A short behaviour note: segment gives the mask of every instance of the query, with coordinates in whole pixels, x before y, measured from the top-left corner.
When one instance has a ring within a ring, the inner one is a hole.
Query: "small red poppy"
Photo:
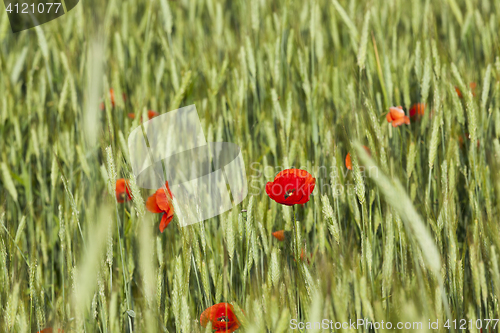
[[[112,88],[110,88],[109,92],[111,104],[114,109],[115,106],[115,100],[114,89]],[[100,108],[103,112],[105,109],[105,103],[103,102],[101,102],[100,107]],[[126,99],[126,95],[124,92],[122,95],[123,100],[125,101]]]
[[[410,124],[410,119],[405,114],[401,106],[397,106],[399,107],[391,107],[389,108],[389,112],[386,117],[387,121],[392,124],[393,127],[397,127],[403,124]]]
[[[464,145],[464,136],[462,135],[460,135],[458,139],[459,141],[460,147],[463,147]],[[471,140],[471,137],[469,133],[466,133],[465,136],[468,140]],[[477,140],[477,145],[478,149],[480,146],[480,142],[478,138]]]
[[[152,195],[147,199],[146,206],[149,211],[153,213],[163,213],[163,215],[159,226],[159,230],[163,233],[164,230],[169,224],[173,218],[174,214],[174,208],[171,202],[172,194],[170,190],[167,181],[165,184],[169,197],[168,199],[167,196],[166,191],[162,188],[159,189]]]
[[[423,116],[425,112],[426,104],[422,103],[415,103],[410,109],[410,117],[419,116]]]
[[[345,161],[346,168],[349,170],[352,170],[352,165],[350,153],[349,152],[346,156]],[[364,146],[363,147],[368,154],[372,154],[371,153],[368,147]]]
[[[312,258],[312,254],[306,254],[305,249],[304,251],[304,247],[303,249],[302,247],[300,257],[301,261],[305,262],[309,265]]]
[[[309,201],[309,198],[315,187],[315,179],[307,171],[298,169],[286,169],[277,174],[273,182],[268,182],[266,185],[266,192],[271,199],[281,204],[291,206],[297,204],[303,204]]]
[[[45,328],[38,332],[36,333],[53,333],[53,328],[51,327],[47,327],[49,328]],[[58,332],[59,333],[63,333],[64,331],[62,329],[58,329],[57,333]]]
[[[129,180],[126,180],[122,178],[121,178],[116,181],[116,186],[115,190],[116,198],[118,203],[123,203],[132,199],[131,192],[130,194],[130,189]]]
[[[476,95],[475,92],[477,85],[475,82],[471,82],[470,84],[469,82],[469,86],[472,92],[473,97],[477,96]],[[459,98],[464,98],[463,97],[462,93],[458,87],[455,87],[455,90]]]
[[[272,233],[273,237],[277,238],[276,239],[280,241],[284,241],[285,239],[285,231],[283,230],[278,230],[280,231],[276,231]]]
[[[149,110],[148,113],[148,118],[151,119],[159,115],[159,113],[155,111],[151,110]],[[128,113],[128,118],[133,119],[135,119],[135,113]]]
[[[212,329],[219,333],[231,333],[239,328],[240,324],[236,316],[233,311],[233,306],[228,303],[218,303],[208,308],[201,314],[200,319],[200,323],[202,327],[206,327],[209,322],[213,323],[212,324]]]
[[[301,248],[300,259],[301,261],[307,263],[305,264],[310,264],[310,263],[312,259],[312,254],[306,254],[305,249],[303,248]],[[293,260],[296,262],[295,257]]]

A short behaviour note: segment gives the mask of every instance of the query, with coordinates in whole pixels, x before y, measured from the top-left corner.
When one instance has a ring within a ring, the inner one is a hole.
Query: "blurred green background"
[[[240,332],[289,332],[289,320],[318,321],[324,318],[340,322],[365,318],[375,322],[423,322],[423,331],[428,330],[428,320],[444,323],[449,319],[465,319],[470,332],[486,331],[486,319],[499,318],[500,273],[499,268],[500,115],[499,0],[378,0],[244,1],[192,0],[82,1],[63,17],[28,31],[12,34],[6,12],[0,13],[0,261],[1,332],[34,332],[50,326],[69,332],[212,332],[199,325],[201,311],[218,302],[231,302],[241,323]],[[232,211],[194,226],[180,228],[176,217],[163,234],[158,231],[159,216],[145,211],[144,202],[151,193],[133,186],[126,139],[150,109],[161,113],[195,103],[208,141],[228,141],[238,144],[244,153],[250,192],[246,200]],[[263,187],[283,168],[304,166],[316,179],[316,188],[308,204],[294,208],[281,206],[267,197]],[[389,107],[401,105],[408,116],[413,104],[426,103],[425,115],[411,118],[411,124],[394,128],[385,120]],[[135,200],[122,204],[115,202],[115,181],[119,178],[131,179]],[[295,235],[280,243],[271,233],[283,229]],[[348,172],[343,161],[350,151],[354,170]],[[369,147],[371,158],[358,148],[362,145]],[[315,174],[322,165],[329,172]],[[294,260],[302,250],[306,259]],[[114,90],[114,107],[109,91]]]

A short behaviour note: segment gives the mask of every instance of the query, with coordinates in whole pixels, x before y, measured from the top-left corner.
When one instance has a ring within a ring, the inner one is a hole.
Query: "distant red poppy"
[[[36,333],[53,333],[53,328],[51,327],[47,327],[49,328],[45,328],[38,332]],[[62,329],[58,329],[57,333],[58,332],[59,333],[63,333],[64,331]]]
[[[422,103],[415,103],[410,109],[410,117],[419,116],[423,116],[425,112],[426,104]]]
[[[315,187],[315,179],[307,171],[298,169],[286,169],[277,174],[273,182],[268,182],[266,185],[266,192],[271,199],[281,204],[291,206],[297,204],[303,204],[309,201],[309,198]]]
[[[304,248],[301,248],[300,259],[301,261],[307,263],[305,264],[310,264],[310,263],[312,259],[312,255],[311,253],[307,254],[306,253]],[[295,257],[293,260],[296,262]]]
[[[273,237],[274,237],[280,241],[284,241],[285,239],[285,231],[283,230],[278,230],[280,231],[276,231],[272,233]]]
[[[303,247],[301,250],[300,259],[308,264],[309,264],[312,258],[312,254],[306,254],[305,250],[304,249]]]
[[[458,139],[459,141],[460,146],[463,147],[464,145],[464,136],[462,135],[460,135]],[[471,140],[471,137],[469,133],[466,133],[465,136],[468,140]],[[480,142],[478,138],[477,140],[477,145],[478,149],[480,146]]]
[[[206,327],[209,322],[213,323],[212,324],[212,329],[219,333],[231,333],[239,328],[240,324],[236,316],[233,311],[233,306],[228,303],[218,303],[208,308],[201,314],[200,319],[200,323],[202,327]]]
[[[477,85],[475,82],[471,82],[470,84],[469,82],[469,86],[472,92],[473,97],[477,96],[476,95],[475,92]],[[462,93],[458,87],[455,87],[455,90],[459,98],[464,98],[463,97]]]
[[[170,198],[166,198],[168,197],[163,188],[158,189],[156,192],[147,199],[146,206],[149,211],[153,213],[162,213],[163,215],[159,226],[159,230],[163,233],[164,230],[169,224],[173,218],[174,214],[174,208],[171,202],[172,194],[170,190],[167,181],[165,184],[167,191]]]
[[[111,104],[114,109],[115,106],[115,100],[114,89],[112,88],[110,88],[109,92]],[[101,102],[100,107],[100,108],[103,112],[105,109],[105,103],[103,102]],[[123,100],[125,101],[126,99],[126,95],[124,92],[122,95]]]
[[[151,110],[149,110],[148,113],[148,118],[151,119],[159,115],[159,113],[155,111]],[[135,113],[128,113],[128,118],[133,119],[135,119]]]
[[[116,186],[115,190],[116,198],[118,203],[124,203],[124,202],[132,199],[131,192],[130,194],[130,189],[129,180],[126,180],[122,178],[121,178],[116,181]]]
[[[352,170],[352,165],[350,153],[349,152],[346,156],[345,161],[346,168],[349,170]],[[368,154],[371,155],[371,153],[368,147],[364,146],[363,147]]]
[[[389,112],[386,117],[387,121],[392,124],[393,127],[397,127],[403,124],[410,124],[410,118],[406,116],[401,106],[397,106],[399,107],[391,107],[389,108]]]

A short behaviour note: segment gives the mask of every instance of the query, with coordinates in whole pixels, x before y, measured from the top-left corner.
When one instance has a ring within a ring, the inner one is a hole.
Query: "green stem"
[[[294,255],[296,263],[295,276],[296,291],[297,305],[298,310],[297,311],[297,315],[299,318],[300,314],[300,298],[298,273],[299,266],[300,262],[299,263],[300,258],[298,254],[298,246],[299,248],[298,239],[298,232],[296,228],[297,226],[295,212],[295,206],[293,206],[293,227],[292,227],[294,239],[293,243],[293,247]]]
[[[124,286],[128,309],[131,309],[130,296],[129,296],[127,279],[125,275],[125,269],[124,256],[122,240],[120,226],[121,228],[121,221],[118,209],[118,204],[116,203],[117,226],[118,236],[118,240],[120,251],[122,269],[122,273],[124,282]],[[132,331],[132,327],[130,317],[129,315],[129,329],[131,333]]]
[[[429,169],[428,184],[428,188],[427,199],[427,203],[429,203],[430,197],[431,193],[430,195],[431,180],[432,168]]]

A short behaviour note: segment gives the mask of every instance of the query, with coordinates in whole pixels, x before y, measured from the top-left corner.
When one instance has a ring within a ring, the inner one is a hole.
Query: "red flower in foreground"
[[[200,318],[200,322],[202,327],[206,327],[209,322],[213,323],[212,324],[212,328],[215,332],[224,333],[231,333],[238,329],[240,325],[238,320],[233,311],[233,306],[228,303],[218,303],[208,308],[201,314]]]
[[[118,203],[123,203],[132,199],[131,192],[130,194],[130,189],[129,180],[126,180],[122,178],[121,178],[116,181],[116,189],[115,187],[116,198]]]
[[[279,203],[290,206],[297,204],[303,204],[309,201],[309,198],[315,187],[315,179],[307,171],[298,169],[286,169],[277,174],[273,182],[268,182],[266,185],[266,192],[270,198]]]
[[[158,189],[156,192],[147,199],[146,206],[149,211],[153,213],[163,213],[163,215],[159,226],[159,230],[163,233],[164,230],[169,224],[173,218],[174,214],[174,209],[171,203],[172,194],[166,181],[165,185],[168,192],[169,198],[167,198],[167,194],[163,188]]]
[[[390,110],[386,117],[387,121],[392,124],[393,127],[397,127],[403,124],[410,124],[410,119],[405,114],[401,106],[397,106],[399,107],[390,107],[389,110]]]
[[[159,115],[159,113],[155,111],[151,110],[148,110],[148,118],[151,119]],[[135,119],[135,113],[128,113],[128,118],[133,119]]]
[[[477,96],[476,95],[475,92],[477,85],[475,82],[471,82],[470,84],[469,82],[469,86],[472,92],[473,97]],[[456,92],[459,97],[459,98],[463,98],[463,96],[459,88],[457,87],[455,87]]]
[[[346,156],[345,161],[346,168],[349,170],[352,170],[352,165],[350,153],[349,152]],[[369,155],[371,154],[369,148],[365,146],[362,146]]]
[[[410,109],[410,117],[414,117],[415,115],[422,116],[423,116],[425,112],[426,104],[422,103],[416,103],[418,104],[414,104]]]
[[[273,237],[277,238],[276,239],[280,241],[284,241],[285,239],[285,231],[283,230],[278,230],[280,231],[276,231],[272,233]]]

